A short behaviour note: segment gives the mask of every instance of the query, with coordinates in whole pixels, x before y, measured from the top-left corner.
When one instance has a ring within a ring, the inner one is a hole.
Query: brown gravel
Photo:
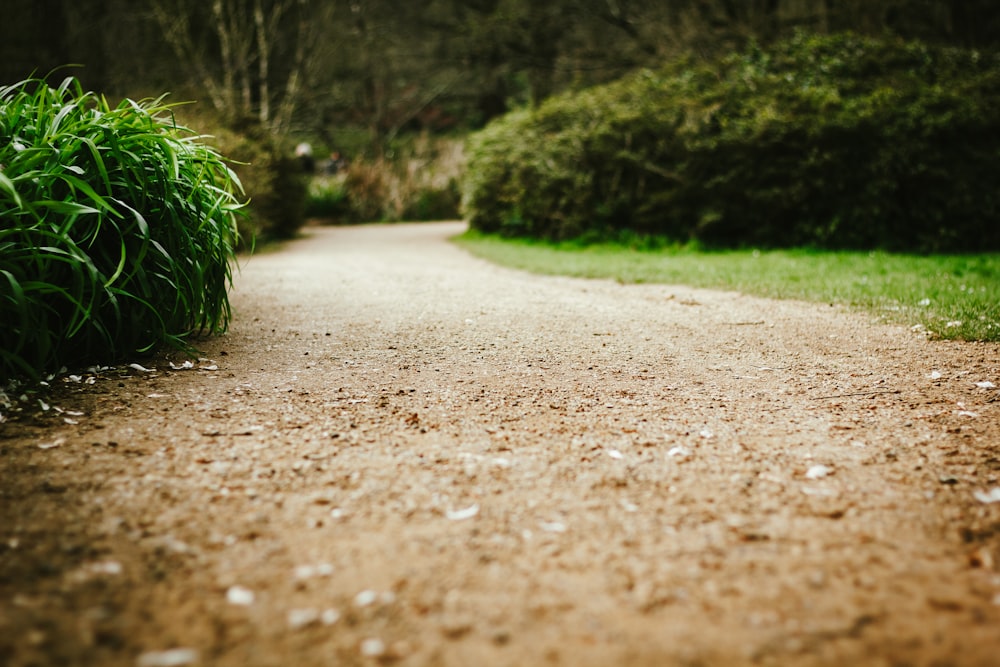
[[[491,266],[444,242],[460,223],[311,229],[307,238],[249,260],[236,282],[232,333],[203,343],[204,359],[192,370],[171,370],[182,358],[144,360],[150,374],[126,367],[57,383],[48,412],[37,408],[0,426],[0,664],[133,666],[530,665],[1000,665],[1000,502],[987,502],[1000,480],[1000,391],[976,383],[1000,383],[1000,345],[938,342],[833,306],[762,300],[734,293],[533,276]]]

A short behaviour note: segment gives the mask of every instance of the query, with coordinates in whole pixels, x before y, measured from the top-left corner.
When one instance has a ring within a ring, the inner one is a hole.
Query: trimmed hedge
[[[489,233],[550,239],[607,238],[630,234],[661,236],[679,242],[697,241],[709,246],[814,247],[924,251],[1000,250],[1000,56],[848,34],[826,36],[799,34],[768,49],[755,47],[713,63],[675,62],[659,70],[641,72],[613,84],[555,98],[535,110],[520,110],[495,122],[470,139],[468,168],[463,185],[463,209],[473,228]]]
[[[125,101],[113,107],[102,97],[82,90],[77,80],[68,77],[57,89],[32,79],[0,90],[0,379],[40,375],[68,366],[118,361],[167,343],[190,350],[185,340],[190,334],[224,331],[230,318],[228,295],[236,230],[239,183],[222,157],[174,121],[171,108],[159,100]]]

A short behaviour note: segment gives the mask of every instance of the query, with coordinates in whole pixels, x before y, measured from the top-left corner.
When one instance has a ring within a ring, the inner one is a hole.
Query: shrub
[[[929,47],[920,43],[870,39],[848,34],[829,36],[800,34],[767,50],[755,47],[713,63],[674,62],[657,71],[643,71],[620,82],[553,99],[536,110],[516,112],[487,127],[470,141],[468,173],[463,184],[463,206],[472,226],[483,231],[554,239],[649,234],[719,246],[809,246],[927,251],[1000,249],[1000,190],[995,176],[1000,158],[1000,119],[994,111],[1000,98],[1000,57],[973,52]]]
[[[343,183],[347,193],[348,211],[347,222],[371,222],[392,219],[387,204],[389,200],[389,182],[393,175],[388,163],[384,161],[371,162],[358,160],[351,162],[347,168]]]
[[[336,176],[317,176],[311,179],[309,183],[305,214],[307,218],[317,218],[333,222],[345,221],[350,218],[350,209],[348,199],[348,194],[343,177]]]
[[[192,104],[177,108],[176,113],[185,125],[202,128],[219,152],[229,158],[231,167],[238,177],[248,200],[243,215],[238,217],[240,240],[263,242],[293,238],[305,223],[309,179],[295,155],[290,140],[273,134],[256,119],[250,118],[231,120],[223,119],[205,106]]]
[[[33,376],[68,365],[117,360],[149,351],[164,343],[186,348],[186,336],[225,330],[230,316],[228,297],[235,236],[238,182],[219,154],[172,120],[171,109],[160,100],[125,101],[113,108],[103,97],[83,91],[76,79],[68,78],[55,89],[38,79],[0,88],[0,320],[0,377]]]
[[[464,141],[447,138],[432,138],[423,134],[414,138],[409,136],[393,159],[383,157],[370,160],[361,158],[353,160],[342,173],[332,176],[319,176],[313,179],[309,189],[308,215],[340,223],[413,221],[458,219],[461,197],[458,179],[464,167]]]
[[[220,132],[219,148],[234,162],[233,169],[238,175],[249,199],[245,216],[241,220],[241,236],[266,241],[292,239],[305,223],[309,178],[288,142],[273,135],[257,122],[248,121],[238,125],[234,130]]]

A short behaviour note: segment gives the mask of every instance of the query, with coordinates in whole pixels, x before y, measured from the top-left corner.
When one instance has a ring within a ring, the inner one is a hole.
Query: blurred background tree
[[[640,67],[654,67],[678,55],[708,58],[745,47],[752,40],[765,45],[800,28],[821,34],[846,30],[873,35],[889,33],[934,43],[981,49],[994,49],[1000,38],[1000,3],[995,0],[546,0],[132,0],[5,0],[0,30],[0,81],[10,83],[70,64],[85,86],[114,98],[155,96],[168,89],[174,100],[198,100],[197,109],[177,112],[199,116],[186,122],[211,134],[235,136],[229,143],[254,144],[241,154],[247,159],[268,155],[267,169],[294,169],[294,161],[283,163],[297,142],[311,142],[319,160],[336,149],[351,160],[392,162],[412,157],[413,137],[454,135],[477,128],[512,109],[539,103],[556,93],[615,80]],[[258,224],[263,235],[289,235],[301,220]],[[267,199],[249,186],[253,200]],[[296,196],[283,191],[275,200]]]
[[[135,96],[168,89],[211,105],[227,122],[238,123],[254,117],[276,135],[324,131],[337,123],[362,127],[376,147],[408,129],[443,129],[458,124],[477,126],[515,106],[538,102],[563,89],[612,80],[638,67],[656,65],[675,54],[709,54],[741,47],[750,39],[766,42],[801,27],[823,33],[848,29],[865,34],[893,33],[962,47],[990,48],[1000,40],[1000,4],[992,0],[551,0],[541,3],[528,0],[347,0],[6,0],[0,31],[0,80],[8,83],[72,63],[84,66],[76,73],[85,85],[112,95]]]

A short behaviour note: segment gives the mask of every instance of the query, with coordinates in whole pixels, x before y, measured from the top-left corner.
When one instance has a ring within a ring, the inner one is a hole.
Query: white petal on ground
[[[318,622],[320,618],[320,613],[314,609],[293,609],[288,612],[288,624],[291,629],[295,630],[303,628]]]
[[[607,452],[610,457],[616,459],[623,459],[623,455],[619,450],[613,449]]]
[[[152,369],[146,368],[141,365],[136,363],[131,363],[133,364],[129,364],[129,368],[131,368],[137,371],[147,373],[151,373],[155,371]]]
[[[199,658],[198,651],[188,648],[176,648],[171,650],[146,652],[140,655],[136,663],[137,667],[181,667],[185,665],[189,665],[197,662]]]
[[[360,647],[361,654],[366,657],[378,657],[384,655],[386,651],[385,643],[381,639],[375,638],[368,638],[363,640]]]
[[[802,490],[803,494],[814,497],[824,497],[831,498],[839,495],[837,491],[832,489],[820,487],[803,487]]]
[[[929,378],[930,379],[935,380],[939,379],[943,376],[942,375],[939,371],[935,370],[930,373]]]
[[[378,594],[376,591],[368,589],[360,592],[354,597],[354,604],[359,607],[366,607],[374,603],[378,598]]]
[[[46,450],[56,448],[64,444],[65,440],[61,438],[51,442],[41,443],[37,444],[39,449]]]
[[[321,563],[316,565],[305,565],[297,566],[294,570],[294,575],[296,579],[307,579],[315,577],[327,577],[332,575],[335,569],[333,565],[328,563]]]
[[[805,474],[806,478],[815,480],[824,478],[833,472],[832,468],[822,465],[816,465],[809,468]]]
[[[978,490],[974,492],[974,497],[981,502],[987,504],[997,503],[1000,502],[1000,487],[993,487],[990,491],[986,492]]]
[[[116,561],[103,561],[90,564],[88,568],[93,574],[117,575],[121,574],[123,570],[122,565]]]
[[[323,611],[320,616],[320,621],[325,625],[334,625],[340,618],[340,612],[335,609],[330,608]]]
[[[476,516],[479,512],[479,504],[474,504],[469,507],[461,510],[453,511],[447,511],[446,513],[447,519],[455,521],[468,519]]]
[[[667,451],[667,456],[671,457],[678,456],[682,457],[687,456],[690,454],[689,450],[681,446],[676,446]]]
[[[977,382],[975,383],[977,387],[987,389],[995,388],[997,386],[993,382],[987,381]]]
[[[562,533],[566,531],[566,525],[560,522],[541,522],[540,525],[541,529],[546,532],[558,533]]]
[[[172,362],[170,364],[171,369],[176,370],[186,370],[194,368],[194,363],[188,360],[178,365],[177,365]]]
[[[254,603],[254,593],[250,590],[241,586],[231,586],[227,592],[227,599],[230,604],[242,606],[248,606]]]

